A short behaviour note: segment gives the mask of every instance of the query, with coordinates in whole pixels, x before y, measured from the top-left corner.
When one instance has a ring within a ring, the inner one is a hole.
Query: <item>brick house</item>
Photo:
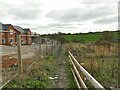
[[[0,44],[5,45],[16,45],[17,43],[17,35],[21,34],[22,35],[31,35],[31,33],[30,29],[23,29],[19,26],[14,26],[10,24],[4,24],[0,23]],[[31,38],[33,37],[29,36],[21,36],[21,44],[27,45],[31,45],[32,43],[32,39]]]
[[[25,34],[24,30],[19,26],[14,26],[14,30],[15,29],[20,32],[17,33],[18,36],[19,34],[24,35]],[[26,44],[26,37],[25,36],[21,36],[21,44]],[[17,42],[17,35],[16,37],[16,44]]]
[[[33,44],[32,43],[32,36],[25,36],[26,40],[26,44],[29,45]],[[23,29],[25,33],[25,35],[31,35],[32,33],[30,29],[28,28],[24,29]]]
[[[19,33],[15,28],[14,30],[14,27],[10,24],[2,24],[2,30],[5,32],[2,32],[2,44],[5,45],[15,45],[16,43],[16,34]]]
[[[0,21],[0,44],[2,44],[2,23]]]

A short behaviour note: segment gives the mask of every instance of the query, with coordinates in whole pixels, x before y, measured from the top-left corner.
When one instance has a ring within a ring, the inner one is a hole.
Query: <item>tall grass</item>
[[[109,88],[110,87],[116,87],[117,89],[118,81],[118,48],[116,44],[112,44],[110,48],[109,46],[109,48],[103,45],[97,46],[93,44],[92,44],[88,46],[85,46],[85,48],[80,47],[76,49],[74,49],[74,53],[75,52],[78,54],[74,54],[79,62],[82,63],[84,63],[83,67],[94,77],[105,87]]]

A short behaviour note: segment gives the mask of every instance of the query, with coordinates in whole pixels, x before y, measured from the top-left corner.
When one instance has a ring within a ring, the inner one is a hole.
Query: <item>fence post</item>
[[[51,41],[52,47],[51,45],[52,49],[51,47],[52,52],[51,50],[52,54],[53,52],[53,47],[54,49],[53,44],[53,39],[51,40],[52,42]]]
[[[40,57],[39,58],[41,59],[41,38],[39,34],[39,55]]]
[[[46,48],[46,54],[47,56],[48,52],[47,49],[48,51],[47,42],[47,38],[45,38]]]
[[[23,64],[21,56],[21,35],[17,35],[17,47],[18,59],[19,63],[18,61],[19,71],[20,76],[22,73],[23,75]]]

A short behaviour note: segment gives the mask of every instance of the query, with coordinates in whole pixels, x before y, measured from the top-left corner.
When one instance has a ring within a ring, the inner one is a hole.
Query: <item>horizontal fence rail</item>
[[[83,89],[88,90],[87,87],[81,77],[78,70],[77,69],[73,61],[72,60],[72,59],[69,55],[70,59],[70,60],[73,66],[74,70],[72,73],[73,73],[73,77],[76,73],[76,75],[79,81],[77,82],[80,82],[82,87],[80,88],[85,88]],[[75,74],[74,73],[75,71]],[[80,87],[80,84],[79,85]],[[79,87],[78,86],[78,88],[79,88]]]
[[[105,88],[93,77],[91,77],[93,76],[89,74],[78,62],[71,53],[69,50],[69,55],[71,60],[73,60],[71,62],[76,64],[73,65],[76,65],[78,67],[79,71],[81,71],[85,76],[91,83],[94,87],[94,88],[99,89],[105,90]],[[75,66],[73,66],[73,67],[74,67]]]
[[[81,88],[81,87],[79,83],[75,74],[74,73],[73,69],[71,68],[72,73],[77,84],[78,88],[82,89]]]

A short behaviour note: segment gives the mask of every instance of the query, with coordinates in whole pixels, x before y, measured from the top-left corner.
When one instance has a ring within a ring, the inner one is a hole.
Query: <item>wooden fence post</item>
[[[39,55],[40,57],[39,58],[41,59],[41,38],[39,34]]]
[[[45,38],[46,48],[46,54],[47,56],[48,52],[47,49],[48,51],[47,42],[47,38]]]
[[[23,64],[21,54],[21,35],[17,35],[17,47],[18,59],[19,63],[18,61],[19,71],[20,76],[22,73],[23,75]]]
[[[52,47],[51,51],[52,50],[51,52],[53,53],[53,47],[54,49],[53,44],[53,38],[51,44],[52,44],[51,49]]]

